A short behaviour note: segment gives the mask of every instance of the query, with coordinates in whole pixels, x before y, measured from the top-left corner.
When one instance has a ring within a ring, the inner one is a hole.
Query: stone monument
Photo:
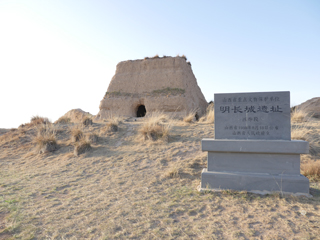
[[[300,173],[300,154],[306,154],[309,150],[309,145],[307,141],[291,140],[290,103],[290,92],[258,92],[254,93],[214,94],[215,112],[215,139],[206,138],[202,140],[202,151],[208,151],[207,163],[207,168],[203,169],[201,176],[201,189],[228,189],[261,193],[276,192],[287,192],[291,193],[309,195],[309,180]]]

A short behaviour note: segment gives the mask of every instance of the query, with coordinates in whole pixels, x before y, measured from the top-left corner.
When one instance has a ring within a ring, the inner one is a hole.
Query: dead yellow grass
[[[141,135],[143,140],[147,140],[158,141],[156,140],[168,141],[170,130],[172,128],[173,120],[168,116],[167,115],[160,112],[155,112],[153,113],[152,113],[147,117],[146,118],[142,125],[139,129],[140,137]]]
[[[74,154],[75,156],[79,156],[80,154],[85,153],[85,152],[90,150],[91,148],[91,142],[84,138],[81,138],[80,141],[76,142],[75,145],[74,150]]]
[[[179,176],[179,172],[177,168],[176,167],[172,167],[170,170],[169,168],[165,175],[166,177],[173,178],[178,178]]]
[[[213,108],[209,106],[207,109],[206,115],[202,117],[201,117],[199,121],[205,123],[214,123],[214,108]]]
[[[291,122],[294,123],[301,123],[306,121],[307,115],[306,113],[300,110],[296,110],[296,108],[291,114]]]
[[[35,125],[41,124],[45,124],[50,123],[49,119],[45,117],[43,117],[36,115],[38,116],[33,116],[31,119],[30,124]]]
[[[71,140],[72,142],[76,142],[80,141],[81,138],[83,138],[83,130],[80,126],[76,125],[72,127],[71,132]]]
[[[92,118],[88,117],[84,117],[82,121],[83,126],[87,126],[92,125],[93,121],[92,122]]]
[[[37,145],[37,149],[36,147],[37,152],[42,153],[46,153],[55,151],[57,148],[57,143],[56,139],[55,132],[51,125],[47,124],[46,125],[42,125],[42,127],[38,128],[38,133],[36,137],[35,136],[34,141]]]
[[[117,132],[119,127],[118,126],[121,121],[119,118],[111,118],[107,124],[106,122],[106,131],[111,132]]]
[[[71,119],[67,117],[61,116],[63,117],[60,117],[56,122],[55,120],[55,124],[66,124],[71,122]]]
[[[308,142],[309,144],[309,150],[310,154],[314,155],[318,155],[320,152],[320,137],[319,132],[317,128],[319,124],[317,123],[306,122],[298,124],[294,124],[292,125],[291,134],[291,139],[296,140],[303,140]]]
[[[100,135],[98,143],[88,152],[74,156],[72,146],[68,143],[70,138],[69,125],[61,126],[55,135],[60,147],[51,154],[28,154],[32,145],[28,139],[36,133],[34,128],[25,128],[0,135],[0,221],[1,231],[6,231],[8,237],[20,239],[239,239],[317,239],[319,235],[320,211],[320,182],[311,182],[311,191],[313,198],[286,196],[274,194],[264,196],[242,192],[229,191],[217,192],[200,192],[196,190],[201,178],[201,170],[206,167],[206,153],[201,151],[200,142],[202,138],[214,136],[214,128],[205,124],[189,124],[182,126],[174,121],[169,131],[170,141],[160,141],[155,144],[149,144],[144,141],[136,141],[136,136],[140,134],[139,129],[151,119],[145,118],[138,121],[126,121],[121,124],[121,131],[108,135]],[[96,123],[83,129],[85,133],[98,134],[106,123]],[[320,123],[308,125],[312,131],[310,138],[316,139],[315,135],[320,133]],[[170,124],[170,119],[158,118],[152,120],[163,125]],[[309,158],[320,162],[318,155],[313,155]]]
[[[151,141],[162,140],[167,141],[169,136],[169,132],[171,127],[168,124],[166,125],[160,123],[149,121],[147,122],[146,122],[140,127],[139,132],[142,137],[143,135],[143,139],[146,140],[153,140]]]
[[[183,118],[183,122],[190,123],[195,121],[195,119],[196,111],[191,111],[188,115]]]
[[[301,164],[301,170],[302,174],[310,179],[310,180],[315,181],[319,181],[320,179],[320,160],[316,161],[309,160],[309,161],[302,163]]]

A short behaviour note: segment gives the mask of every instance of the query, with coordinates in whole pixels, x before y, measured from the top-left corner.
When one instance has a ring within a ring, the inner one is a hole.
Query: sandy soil
[[[35,152],[35,144],[32,140],[36,134],[36,129],[31,126],[23,127],[0,136],[0,239],[178,239],[320,239],[320,182],[312,182],[310,191],[314,198],[286,196],[276,193],[264,196],[242,192],[223,191],[219,193],[197,192],[201,171],[206,165],[206,154],[200,151],[200,142],[202,138],[214,136],[213,124],[176,122],[170,132],[169,141],[150,142],[141,140],[138,130],[144,120],[136,121],[132,120],[120,122],[118,132],[112,133],[104,131],[106,122],[94,123],[83,131],[97,134],[99,138],[90,151],[75,157],[73,153],[73,145],[70,139],[70,130],[74,124],[55,125],[59,149],[50,154],[39,154]],[[319,153],[302,158],[320,161]],[[320,124],[314,122],[313,129],[319,137]]]

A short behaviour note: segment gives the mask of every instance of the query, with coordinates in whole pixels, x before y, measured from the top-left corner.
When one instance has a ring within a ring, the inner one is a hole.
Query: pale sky
[[[171,56],[186,55],[191,64],[198,83],[207,101],[212,100],[214,93],[223,93],[269,91],[291,91],[291,106],[296,105],[314,97],[320,97],[320,0],[264,0],[175,1],[169,0],[156,1],[58,0],[28,0],[14,1],[0,0],[0,98],[1,106],[0,128],[11,128],[30,121],[33,115],[45,116],[54,121],[71,109],[80,108],[95,115],[99,110],[99,105],[115,72],[117,63],[127,60],[142,59],[147,56],[151,57],[157,54]]]

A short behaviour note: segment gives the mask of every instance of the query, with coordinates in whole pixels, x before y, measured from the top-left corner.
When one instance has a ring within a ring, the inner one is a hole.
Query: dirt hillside
[[[79,109],[73,109],[69,111],[64,115],[60,118],[64,118],[69,119],[70,122],[77,123],[82,122],[85,117],[88,117],[93,116],[88,112],[86,112],[81,109],[77,108]]]
[[[206,153],[200,152],[200,139],[207,137],[214,137],[214,128],[212,123],[175,121],[165,118],[160,119],[156,129],[168,129],[166,137],[153,141],[159,135],[155,134],[144,135],[145,125],[149,121],[146,117],[108,120],[94,123],[85,127],[76,123],[53,124],[48,132],[55,134],[58,147],[53,153],[39,154],[35,140],[36,136],[44,131],[40,126],[27,125],[0,135],[0,239],[182,239],[319,239],[320,227],[320,185],[317,179],[311,179],[310,192],[314,198],[286,196],[276,193],[264,196],[243,192],[224,191],[220,192],[197,192],[201,172],[206,166]],[[320,162],[318,141],[310,141],[320,136],[320,122],[293,124],[293,131],[305,130],[303,137],[312,143],[313,153],[302,157],[302,169],[308,163]],[[94,134],[98,137],[97,141],[91,143],[91,149],[77,156],[73,155],[76,142],[71,138],[77,129],[85,135]]]
[[[316,118],[320,118],[320,97],[315,97],[317,98],[313,98],[297,106],[296,105],[297,110],[301,110],[309,114],[313,117]]]

